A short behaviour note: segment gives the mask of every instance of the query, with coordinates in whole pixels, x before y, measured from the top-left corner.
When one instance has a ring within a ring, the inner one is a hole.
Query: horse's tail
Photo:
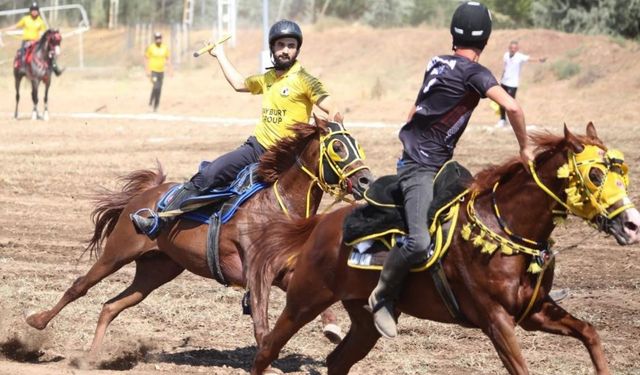
[[[284,219],[272,221],[262,230],[259,248],[251,252],[252,256],[248,258],[247,277],[247,286],[251,291],[251,296],[258,311],[254,311],[254,317],[263,317],[266,322],[269,294],[270,288],[276,278],[284,276],[287,271],[293,270],[302,247],[323,215],[317,215],[310,218],[293,220]]]
[[[130,202],[132,198],[149,189],[161,185],[166,178],[161,165],[158,161],[156,170],[137,170],[117,179],[124,183],[120,191],[114,191],[104,188],[92,195],[95,207],[91,214],[91,219],[95,226],[93,236],[88,242],[85,252],[90,250],[90,254],[97,257],[102,246],[103,241],[111,234],[125,206]]]

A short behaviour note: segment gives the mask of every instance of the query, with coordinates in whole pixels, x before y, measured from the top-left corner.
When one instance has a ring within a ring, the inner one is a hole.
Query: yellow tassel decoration
[[[570,174],[570,169],[568,164],[565,164],[559,168],[557,172],[557,177],[560,178],[569,178]]]
[[[481,233],[475,237],[473,241],[473,245],[477,247],[481,246],[484,242],[484,240]]]
[[[463,239],[467,241],[470,239],[472,230],[471,227],[472,226],[468,223],[464,225],[461,231],[461,235]]]
[[[564,216],[554,216],[553,221],[554,225],[558,226],[564,224],[566,220],[566,217]]]
[[[500,249],[501,252],[506,255],[512,255],[513,253],[513,248],[508,245],[509,244],[503,243],[502,242]]]
[[[498,245],[490,241],[485,241],[481,251],[483,253],[493,254],[498,247]]]
[[[530,264],[530,265],[527,271],[530,273],[535,274],[540,273],[542,269],[534,259]]]

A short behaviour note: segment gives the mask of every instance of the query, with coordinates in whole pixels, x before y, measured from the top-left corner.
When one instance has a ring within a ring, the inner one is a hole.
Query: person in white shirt
[[[546,57],[540,58],[536,60],[532,60],[529,55],[519,52],[519,42],[514,40],[510,42],[508,50],[503,57],[504,67],[502,77],[500,81],[501,85],[509,95],[515,98],[519,82],[520,71],[523,64],[528,61],[535,61],[542,62],[546,61]],[[500,119],[497,125],[498,127],[502,127],[506,126],[505,108],[500,106]]]

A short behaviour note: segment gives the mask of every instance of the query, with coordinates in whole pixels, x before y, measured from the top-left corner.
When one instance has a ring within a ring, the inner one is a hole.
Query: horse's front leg
[[[20,97],[20,84],[23,77],[23,76],[15,71],[14,72],[14,77],[16,96],[16,102],[15,107],[14,118],[17,119],[18,117],[18,109]]]
[[[38,97],[38,86],[39,82],[36,80],[31,80],[32,90],[32,98],[33,106],[32,115],[31,119],[34,120],[41,118],[40,117],[37,111]]]
[[[501,306],[497,306],[489,315],[486,319],[487,323],[482,328],[483,332],[491,339],[492,343],[509,374],[514,375],[525,375],[529,373],[526,363],[522,355],[519,343],[515,334],[515,325],[512,316],[507,313]]]
[[[45,85],[44,102],[44,109],[43,118],[46,122],[47,121],[49,120],[48,103],[48,94],[50,86],[50,81],[51,80],[47,81]]]
[[[547,297],[543,302],[540,309],[525,319],[520,325],[525,329],[531,331],[541,331],[555,334],[575,337],[583,343],[589,352],[593,364],[598,375],[607,375],[611,374],[604,352],[601,340],[595,328],[590,324],[574,317],[556,304],[553,300]]]

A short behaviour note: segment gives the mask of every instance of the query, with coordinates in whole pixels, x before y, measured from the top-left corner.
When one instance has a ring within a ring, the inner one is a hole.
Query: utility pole
[[[118,18],[119,0],[110,0],[109,15],[108,27],[109,29],[113,29],[118,27]]]
[[[231,35],[230,45],[235,48],[236,42],[236,29],[237,9],[236,0],[217,0],[218,9],[217,30],[217,37],[220,38],[226,35]]]
[[[263,13],[262,17],[263,23],[263,49],[261,53],[261,69],[264,73],[270,65],[271,67],[271,54],[268,41],[269,23],[269,0],[263,0]]]

